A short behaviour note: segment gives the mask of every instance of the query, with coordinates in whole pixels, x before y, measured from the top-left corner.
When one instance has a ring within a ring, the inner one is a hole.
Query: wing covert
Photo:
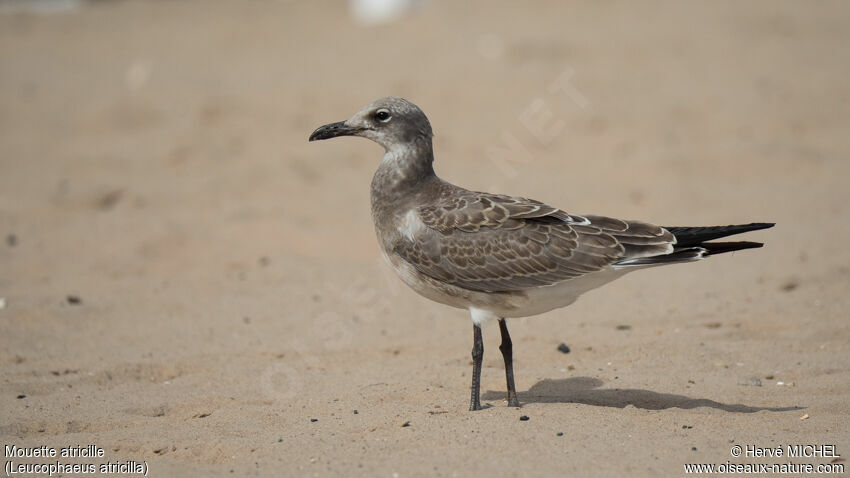
[[[539,202],[522,198],[470,192],[462,195],[455,195],[434,205],[418,207],[415,211],[418,219],[425,227],[416,228],[414,233],[403,238],[394,246],[394,251],[422,273],[444,282],[472,290],[489,292],[512,291],[552,285],[600,270],[625,257],[666,251],[672,237],[667,231],[657,226],[596,216],[576,216]]]

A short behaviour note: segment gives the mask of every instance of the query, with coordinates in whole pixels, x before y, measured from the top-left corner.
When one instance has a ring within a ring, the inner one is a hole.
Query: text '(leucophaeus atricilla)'
[[[471,191],[439,179],[433,168],[432,128],[425,114],[414,104],[400,97],[386,97],[373,102],[347,120],[318,127],[308,139],[312,141],[344,136],[362,136],[378,143],[386,150],[371,183],[371,211],[381,251],[403,282],[428,299],[470,311],[474,332],[472,390],[469,410],[480,410],[480,378],[483,350],[481,327],[498,320],[502,341],[500,347],[505,363],[509,406],[519,406],[513,377],[512,344],[505,319],[536,315],[571,304],[582,294],[632,271],[647,267],[699,260],[710,255],[763,246],[755,242],[708,242],[723,237],[774,226],[770,223],[706,227],[662,227],[640,221],[629,221],[600,216],[573,214],[531,199]]]

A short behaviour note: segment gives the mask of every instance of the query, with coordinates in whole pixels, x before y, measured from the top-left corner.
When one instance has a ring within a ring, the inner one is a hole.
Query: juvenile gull
[[[512,344],[505,319],[539,314],[571,304],[582,294],[635,270],[658,265],[695,261],[714,254],[763,246],[755,242],[706,242],[723,237],[774,226],[770,223],[706,227],[662,227],[638,221],[628,221],[600,216],[572,214],[531,199],[471,191],[448,183],[436,176],[433,167],[432,129],[426,116],[416,105],[400,97],[386,97],[373,102],[347,120],[318,127],[308,139],[314,141],[349,135],[365,137],[382,145],[386,151],[371,183],[371,211],[381,251],[401,279],[416,292],[431,300],[469,311],[473,324],[473,368],[470,410],[480,410],[480,378],[483,350],[481,327],[498,320],[502,340],[500,347],[505,364],[509,406],[519,406],[513,377]]]

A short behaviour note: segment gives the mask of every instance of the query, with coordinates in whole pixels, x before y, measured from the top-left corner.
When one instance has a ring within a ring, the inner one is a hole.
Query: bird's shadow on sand
[[[605,383],[593,377],[573,377],[575,378],[541,380],[525,392],[517,392],[520,403],[579,403],[588,405],[621,408],[631,405],[637,408],[649,410],[660,410],[672,408],[690,409],[700,407],[711,407],[733,413],[752,413],[760,411],[778,412],[800,410],[804,408],[799,406],[783,407],[758,407],[739,404],[729,404],[717,402],[709,399],[693,398],[682,395],[661,393],[638,389],[599,389]],[[487,391],[481,398],[485,400],[500,400],[505,398],[506,391]]]

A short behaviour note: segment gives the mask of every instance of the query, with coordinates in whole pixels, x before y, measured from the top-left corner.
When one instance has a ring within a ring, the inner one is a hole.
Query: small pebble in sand
[[[359,411],[355,409],[354,411],[353,409],[353,414],[357,415],[358,413],[359,415]]]
[[[616,330],[631,330],[632,327],[629,325],[618,325],[616,328]]]
[[[560,436],[559,437],[564,435],[564,433],[562,432],[558,432],[557,431],[556,436]]]
[[[691,450],[693,451],[697,451],[697,448],[696,447],[692,447]]]
[[[571,353],[570,352],[570,348],[564,343],[562,343],[557,346],[557,350],[565,354]]]
[[[0,309],[4,309],[6,305],[6,301],[5,298],[0,297]]]
[[[404,423],[399,426],[401,427],[409,427],[410,425],[410,421],[405,421]]]
[[[311,418],[310,421],[312,422],[316,422],[319,420],[315,418]]]
[[[530,420],[530,417],[525,415],[524,415],[519,418],[521,422],[522,421],[526,421]]]
[[[684,425],[683,424],[682,429],[692,429],[693,427],[694,426]]]
[[[809,417],[809,415],[807,414],[805,414],[800,417],[800,420],[807,420]]]
[[[799,287],[799,283],[796,279],[791,279],[784,283],[780,288],[782,291],[786,292],[790,292],[798,288]]]
[[[16,399],[22,399],[26,398],[26,395],[25,394],[24,394],[17,395]]]
[[[759,387],[763,386],[761,380],[757,377],[750,377],[748,378],[742,379],[737,382],[738,385],[743,386],[753,386]]]
[[[78,296],[74,295],[68,295],[66,299],[69,304],[73,305],[77,305],[81,304],[81,300]]]

